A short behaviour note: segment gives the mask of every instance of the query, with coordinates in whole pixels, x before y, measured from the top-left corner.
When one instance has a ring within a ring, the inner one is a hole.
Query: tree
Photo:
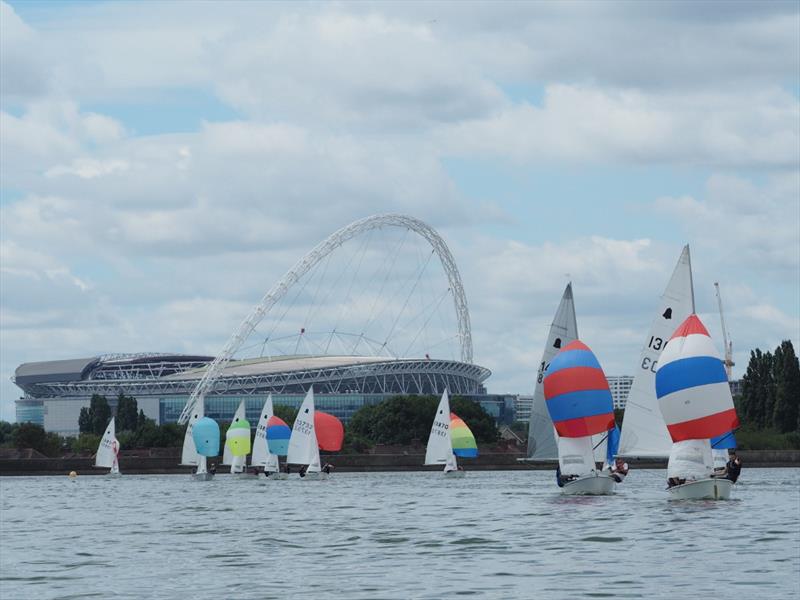
[[[298,409],[288,405],[276,404],[274,407],[274,415],[280,418],[287,423],[290,428],[293,427],[294,421],[297,415]]]
[[[773,420],[774,402],[773,357],[770,352],[762,353],[760,349],[751,350],[751,355],[746,372],[742,379],[742,397],[740,403],[741,413],[740,417],[743,422],[759,428],[770,427]]]
[[[89,407],[82,407],[80,411],[79,418],[79,433],[92,433],[93,429],[92,414],[90,411]]]
[[[775,398],[772,419],[772,423],[775,429],[783,433],[800,430],[798,422],[800,410],[800,366],[791,341],[785,339],[776,350],[774,356],[774,366]]]
[[[31,423],[20,423],[13,435],[13,442],[15,447],[19,449],[31,448],[47,456],[52,457],[59,456],[63,442],[62,438],[54,433],[46,433],[43,427],[39,425]]]
[[[105,396],[94,394],[90,400],[89,412],[91,416],[92,427],[91,432],[98,435],[102,435],[112,416],[111,409]]]
[[[138,426],[138,405],[137,400],[133,397],[124,395],[124,393],[120,392],[117,399],[116,422],[116,427],[117,431],[135,431]]]

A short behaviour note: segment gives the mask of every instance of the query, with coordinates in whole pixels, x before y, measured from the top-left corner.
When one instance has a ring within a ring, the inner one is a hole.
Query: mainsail
[[[110,468],[112,473],[119,473],[118,462],[119,443],[115,436],[115,419],[112,417],[105,431],[98,448],[95,459],[95,467],[101,467]]]
[[[195,423],[200,419],[204,417],[204,395],[198,397],[188,423],[184,439],[182,451],[181,465],[190,466],[199,465],[199,457],[195,445],[192,434]]]
[[[694,299],[690,251],[687,244],[683,250],[664,293],[657,313],[652,323],[640,355],[635,376],[626,403],[618,454],[626,456],[655,457],[666,458],[670,454],[671,440],[659,410],[655,392],[655,378],[660,356],[677,324],[683,322],[694,310]]]
[[[548,367],[554,356],[566,345],[578,338],[574,303],[571,282],[566,287],[550,328],[547,340],[539,367],[533,400],[529,425],[528,448],[528,458],[535,460],[552,460],[558,458],[558,450],[552,421],[547,410],[543,388],[543,380]]]
[[[267,429],[269,418],[273,416],[273,410],[272,395],[269,394],[264,404],[256,427],[250,465],[263,467],[267,465],[269,458],[269,454],[267,439]]]
[[[315,430],[314,419],[315,410],[314,403],[313,388],[310,388],[299,410],[293,426],[288,448],[287,461],[292,464],[308,465],[308,472],[320,471],[319,449]]]
[[[425,465],[446,464],[450,461],[455,462],[450,433],[450,417],[449,398],[447,390],[445,390],[438,405],[431,430],[426,450]]]

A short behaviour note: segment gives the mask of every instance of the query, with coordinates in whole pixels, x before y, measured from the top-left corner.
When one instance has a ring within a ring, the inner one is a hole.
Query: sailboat
[[[291,431],[283,420],[274,415],[273,408],[272,395],[269,394],[261,412],[256,430],[251,459],[251,467],[262,467],[269,480],[283,480],[288,478],[288,474],[280,472],[279,455],[285,456],[288,448],[288,442]]]
[[[465,422],[456,415],[450,412],[448,393],[445,389],[438,405],[432,426],[426,450],[425,465],[444,465],[443,475],[453,478],[459,478],[464,477],[465,473],[458,465],[456,457],[478,457],[477,445],[475,439]]]
[[[244,399],[242,400],[234,413],[233,418],[226,434],[226,439],[223,451],[223,459],[221,464],[230,466],[230,470],[231,474],[241,474],[245,472],[246,468],[246,454],[250,451],[249,428],[249,423],[246,419],[246,411]],[[242,423],[247,423],[247,429],[246,433],[247,441],[247,450],[243,455],[234,453],[234,447],[240,453],[244,443],[245,433]]]
[[[691,314],[675,331],[662,353],[656,373],[656,393],[663,418],[673,442],[669,458],[667,473],[671,499],[729,499],[733,483],[731,480],[713,477],[713,460],[710,439],[716,436],[723,435],[735,429],[739,425],[724,365],[705,327],[697,315]]]
[[[246,456],[251,451],[250,429],[250,425],[245,416],[245,404],[242,400],[226,433],[225,447],[223,457],[223,464],[229,464],[231,468],[231,474],[246,475]]]
[[[305,473],[303,478],[309,480],[322,480],[327,479],[329,474],[321,469],[319,447],[315,427],[315,412],[313,386],[308,391],[301,405],[294,423],[288,446],[287,463],[306,466]]]
[[[207,481],[212,479],[214,475],[214,471],[209,471],[207,467],[207,458],[217,456],[219,451],[220,441],[220,432],[219,425],[212,419],[208,417],[202,417],[195,422],[192,431],[192,437],[197,455],[197,467],[194,477],[196,480]]]
[[[209,480],[213,478],[213,473],[208,473],[206,456],[201,456],[198,452],[193,435],[193,431],[196,424],[205,417],[204,412],[204,396],[201,395],[195,403],[194,410],[190,416],[184,438],[182,450],[181,465],[186,466],[196,466],[193,476],[197,480]]]
[[[547,369],[554,356],[566,345],[578,338],[577,326],[573,295],[571,283],[568,283],[565,289],[551,325],[541,361],[539,366],[529,425],[527,460],[554,460],[558,458],[558,449],[554,427],[546,406],[543,388],[543,380]]]
[[[626,403],[618,452],[620,456],[632,457],[665,458],[669,456],[672,443],[659,409],[655,391],[655,379],[659,358],[676,326],[694,312],[694,298],[690,250],[687,244],[683,249],[669,282],[662,296],[660,305],[646,337],[637,365],[636,372]]]
[[[119,443],[115,436],[115,419],[113,416],[108,425],[100,442],[95,458],[95,467],[110,468],[109,476],[120,476],[120,472],[118,464],[118,455],[120,448]]]
[[[604,373],[592,350],[578,339],[564,346],[551,362],[544,378],[544,393],[550,415],[558,434],[559,472],[558,482],[564,494],[577,495],[604,495],[614,492],[615,482],[608,472],[597,470],[592,435],[605,434],[615,427],[611,393]]]

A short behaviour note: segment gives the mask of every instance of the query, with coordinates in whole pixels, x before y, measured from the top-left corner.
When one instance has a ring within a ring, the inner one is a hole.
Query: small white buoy
[[[71,479],[75,479],[77,476],[76,470],[75,472],[74,470],[69,472],[68,477]]]

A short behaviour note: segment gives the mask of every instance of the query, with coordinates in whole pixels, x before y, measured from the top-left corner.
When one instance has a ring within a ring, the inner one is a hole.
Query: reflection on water
[[[800,469],[749,469],[734,489],[734,500],[727,502],[667,502],[663,471],[634,471],[614,497],[562,497],[558,492],[551,472],[471,472],[465,479],[447,480],[438,473],[338,473],[328,482],[244,480],[218,475],[214,482],[194,482],[187,476],[78,477],[4,478],[0,481],[0,598],[19,600],[53,598],[441,598],[465,595],[493,598],[678,598],[682,597],[789,598],[800,596]]]

